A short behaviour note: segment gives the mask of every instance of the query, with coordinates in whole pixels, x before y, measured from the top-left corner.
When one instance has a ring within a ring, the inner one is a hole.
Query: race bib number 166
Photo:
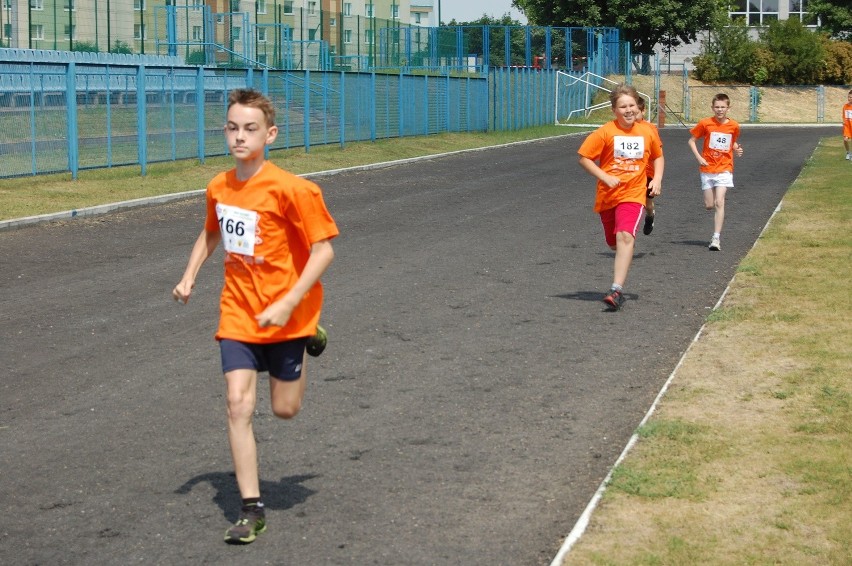
[[[253,256],[258,218],[257,212],[217,203],[216,210],[224,248],[228,252],[249,256]]]

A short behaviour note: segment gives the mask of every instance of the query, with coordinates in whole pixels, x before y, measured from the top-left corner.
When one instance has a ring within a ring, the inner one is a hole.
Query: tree
[[[821,71],[825,68],[826,51],[820,35],[809,30],[797,19],[789,19],[785,21],[773,21],[760,31],[760,41],[772,55],[773,61],[770,69],[769,80],[774,84],[782,85],[789,84],[817,84],[821,76]]]
[[[806,7],[807,11],[814,17],[819,19],[822,30],[827,32],[835,38],[847,40],[852,40],[852,7],[849,0],[810,0]]]
[[[696,41],[699,32],[709,29],[718,12],[723,9],[720,0],[695,0],[691,1],[675,0],[513,0],[513,6],[523,11],[531,25],[581,27],[615,27],[621,30],[623,39],[629,42],[634,53],[651,54],[655,45],[662,44],[669,48]]]

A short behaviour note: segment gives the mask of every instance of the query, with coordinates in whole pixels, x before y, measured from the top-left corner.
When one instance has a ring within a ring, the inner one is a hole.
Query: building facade
[[[380,50],[381,30],[402,27],[434,25],[430,1],[419,0],[413,12],[410,0],[21,0],[0,0],[0,47],[55,50],[72,50],[184,56],[192,64],[237,60],[264,65],[297,64],[305,68],[316,68],[317,61],[326,59],[346,65],[347,61],[372,56]]]

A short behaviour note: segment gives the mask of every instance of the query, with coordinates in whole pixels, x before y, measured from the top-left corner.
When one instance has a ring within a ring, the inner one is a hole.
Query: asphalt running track
[[[325,278],[327,298],[324,320],[332,338],[327,352],[309,365],[309,385],[302,414],[289,423],[273,418],[263,382],[255,422],[270,529],[251,546],[233,547],[222,543],[223,532],[235,518],[238,500],[226,438],[223,391],[214,331],[221,266],[220,252],[203,268],[193,300],[183,308],[169,298],[203,220],[203,199],[199,198],[85,218],[32,225],[0,232],[0,351],[4,376],[0,382],[0,564],[189,564],[520,565],[549,564],[788,188],[828,128],[749,128],[741,136],[746,155],[738,161],[720,253],[706,250],[713,223],[703,206],[685,130],[665,128],[663,135],[668,166],[654,234],[639,237],[624,312],[604,313],[599,298],[611,281],[612,253],[604,246],[598,219],[592,212],[593,182],[577,165],[578,135],[333,175],[319,180],[342,233],[334,244],[338,257]]]

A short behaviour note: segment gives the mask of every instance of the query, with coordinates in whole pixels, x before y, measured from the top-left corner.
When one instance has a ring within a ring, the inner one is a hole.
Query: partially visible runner
[[[645,218],[643,228],[643,234],[650,235],[654,229],[655,223],[656,210],[654,196],[650,188],[650,184],[655,174],[653,161],[649,161],[646,174],[648,185]],[[645,99],[641,95],[636,103],[639,109],[639,116],[636,122],[641,122],[651,127],[661,146],[662,143],[657,126],[653,123],[645,119]]]

